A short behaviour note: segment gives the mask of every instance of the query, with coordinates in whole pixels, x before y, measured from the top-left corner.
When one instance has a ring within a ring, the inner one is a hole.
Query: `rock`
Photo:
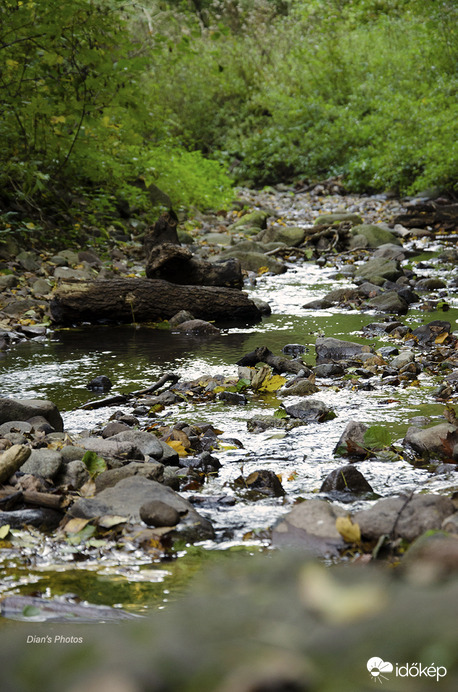
[[[447,284],[442,279],[436,278],[425,278],[420,280],[415,283],[415,290],[422,291],[431,291],[436,290],[443,289],[447,288]]]
[[[267,219],[272,215],[268,212],[263,210],[255,210],[248,213],[243,214],[239,219],[232,224],[231,230],[235,230],[241,227],[247,227],[256,228],[260,230],[266,228],[267,224]]]
[[[191,312],[185,310],[181,310],[169,319],[169,324],[171,327],[175,327],[185,322],[194,320],[195,319]]]
[[[106,460],[108,458],[118,459],[126,461],[144,459],[144,453],[138,448],[136,444],[130,441],[121,440],[116,436],[106,439],[95,437],[87,437],[78,440],[78,444],[85,449],[96,453]]]
[[[58,474],[62,464],[62,457],[59,451],[45,448],[40,449],[33,449],[27,461],[21,467],[22,472],[52,480]]]
[[[169,445],[165,441],[159,440],[161,445],[163,454],[160,458],[161,463],[165,466],[171,466],[178,465],[179,461],[179,456],[177,452]]]
[[[290,387],[288,384],[279,390],[278,393],[281,396],[307,396],[315,393],[319,391],[318,387],[309,380],[304,378],[298,378]]]
[[[146,276],[150,279],[159,279],[168,281],[175,284],[194,286],[220,286],[236,288],[241,288],[243,284],[240,263],[232,256],[223,262],[209,262],[196,258],[189,249],[169,243],[163,243],[152,248],[146,264]]]
[[[288,414],[294,418],[309,422],[324,422],[332,419],[336,417],[336,414],[322,401],[310,398],[290,406],[285,406],[285,409]]]
[[[81,460],[84,456],[87,450],[81,447],[75,445],[66,445],[61,448],[60,451],[62,458],[64,464],[68,464],[69,462],[77,460]]]
[[[362,536],[369,540],[376,540],[383,535],[387,535],[393,538],[401,538],[412,541],[427,531],[440,529],[443,521],[455,512],[454,504],[448,497],[432,494],[423,494],[419,495],[394,497],[380,500],[368,509],[354,513],[353,520],[359,524]]]
[[[40,529],[51,530],[56,529],[62,519],[62,514],[54,510],[43,508],[35,509],[21,509],[5,512],[0,512],[0,525],[8,524],[12,528],[22,528],[25,526],[32,526]]]
[[[303,309],[312,310],[325,310],[332,307],[333,303],[325,298],[316,299],[311,301],[307,303],[302,306]]]
[[[284,354],[296,357],[302,354],[306,351],[306,346],[301,344],[287,344],[281,349]]]
[[[284,244],[288,247],[295,247],[301,245],[304,241],[306,233],[305,228],[290,226],[292,227],[278,226],[271,226],[260,233],[257,237],[262,243],[277,242]]]
[[[232,405],[246,405],[247,401],[246,396],[240,393],[227,391],[223,391],[218,394],[218,399]]]
[[[366,424],[356,421],[349,421],[334,449],[334,454],[338,456],[347,456],[351,458],[366,458],[368,453],[367,446],[364,441],[364,436],[368,428]]]
[[[340,213],[336,212],[332,213],[323,214],[317,217],[314,221],[315,225],[327,225],[338,224],[344,222],[348,222],[354,225],[359,225],[363,223],[362,218],[358,214],[347,212]]]
[[[232,240],[232,236],[227,233],[220,233],[217,232],[213,233],[206,233],[204,237],[205,241],[207,245],[216,245],[224,247],[231,245]],[[184,242],[181,239],[180,242]]]
[[[413,352],[409,350],[403,351],[398,355],[391,361],[390,366],[395,369],[400,369],[405,366],[414,361],[415,357]]]
[[[29,457],[31,453],[31,449],[24,445],[13,445],[0,455],[0,485],[4,484],[19,470]]]
[[[379,312],[395,314],[406,314],[408,311],[408,303],[401,297],[397,291],[387,291],[369,300],[366,306],[370,309],[374,309]]]
[[[79,490],[89,479],[90,475],[84,463],[79,458],[62,465],[55,481],[60,485],[67,486],[75,490]]]
[[[429,345],[434,343],[437,338],[447,333],[452,333],[451,322],[440,320],[434,320],[415,329],[412,333],[421,345]]]
[[[374,278],[378,277],[383,280],[396,281],[403,273],[397,261],[381,258],[374,258],[368,260],[358,267],[355,273],[355,279],[362,279],[371,281],[375,284]]]
[[[359,494],[366,493],[372,493],[373,489],[364,477],[353,465],[349,464],[332,471],[324,480],[320,488],[320,492],[338,491],[342,492]]]
[[[47,295],[51,292],[52,288],[49,282],[45,279],[39,277],[32,285],[32,292],[36,295]]]
[[[105,426],[102,431],[101,434],[104,439],[111,437],[118,433],[130,431],[130,427],[124,423],[117,421],[112,421]]]
[[[292,546],[296,548],[301,548],[315,555],[326,557],[338,555],[345,546],[344,540],[336,528],[336,518],[347,514],[345,510],[326,501],[312,498],[297,505],[274,525],[272,531],[272,544],[276,547]]]
[[[78,253],[77,259],[78,263],[81,262],[85,262],[90,265],[94,267],[102,267],[102,261],[96,253],[90,250],[83,250]]]
[[[315,344],[316,352],[316,361],[317,365],[325,363],[332,363],[335,361],[343,361],[360,357],[361,353],[374,353],[373,349],[366,345],[362,345],[354,342],[341,340],[330,337],[318,337]]]
[[[19,281],[17,277],[15,275],[11,274],[6,274],[8,275],[0,275],[0,291],[3,291],[7,289],[15,287],[18,283]]]
[[[161,460],[163,453],[163,448],[160,442],[154,434],[147,432],[130,430],[118,433],[110,438],[110,441],[122,442],[127,442],[135,446],[146,457],[151,457],[157,460]]]
[[[159,500],[176,509],[183,516],[179,526],[179,533],[187,540],[205,540],[214,538],[214,533],[211,523],[200,515],[189,502],[168,487],[137,475],[120,481],[113,487],[107,488],[99,493],[92,499],[81,498],[75,502],[68,512],[71,516],[85,518],[94,518],[109,514],[127,517],[132,522],[140,521],[140,509],[146,502]]]
[[[140,518],[149,526],[158,527],[175,526],[180,522],[181,516],[179,511],[170,505],[160,500],[152,500],[143,504],[140,509]]]
[[[458,462],[458,429],[454,425],[447,423],[442,423],[422,430],[414,426],[409,427],[402,444],[409,447],[422,457],[427,460],[431,457],[436,457],[450,459]]]
[[[87,388],[94,391],[108,391],[113,387],[111,380],[107,376],[103,375],[99,375],[91,380],[87,385]]]
[[[208,336],[208,337],[220,335],[220,330],[209,322],[203,320],[193,319],[181,323],[173,328],[177,331],[186,333],[195,336]]]
[[[291,420],[283,418],[278,418],[274,416],[258,416],[247,420],[247,428],[249,432],[256,433],[260,433],[270,429],[281,429],[287,431],[306,424],[306,421],[299,420]]]
[[[455,536],[448,536],[441,532],[423,534],[413,542],[403,556],[400,567],[402,573],[410,582],[424,587],[449,578],[454,578],[458,571],[458,541]],[[458,518],[456,513],[449,519]]]
[[[224,256],[238,259],[243,270],[257,272],[263,268],[267,268],[268,271],[274,274],[280,274],[286,272],[286,266],[272,257],[266,255],[258,252],[246,252],[238,250],[237,247],[233,250],[227,251]]]
[[[26,421],[31,418],[38,415],[44,417],[56,431],[63,431],[63,420],[55,404],[48,400],[23,399],[19,400],[2,397],[0,397],[0,424],[14,420],[19,420]]]
[[[339,376],[343,375],[345,371],[343,366],[339,364],[335,363],[327,363],[320,365],[318,365],[312,368],[312,371],[315,376],[319,378],[327,378],[335,376]]]
[[[392,242],[389,242],[381,245],[372,253],[372,257],[382,257],[387,259],[391,259],[400,261],[404,260],[408,252],[401,246]]]
[[[234,480],[234,487],[239,490],[247,491],[246,493],[251,500],[255,500],[266,496],[277,497],[284,496],[286,493],[278,477],[273,471],[265,469],[260,469],[252,472],[246,477],[241,476]]]
[[[13,432],[17,433],[30,433],[33,427],[31,423],[27,421],[9,421],[11,422],[4,423],[0,425],[0,437],[2,437],[9,433]]]
[[[99,474],[95,479],[96,493],[99,493],[109,487],[113,487],[122,480],[138,475],[158,482],[162,482],[164,473],[164,464],[157,462],[131,462],[120,468],[110,469]]]
[[[37,256],[34,252],[26,251],[22,251],[16,256],[16,260],[21,266],[21,267],[27,271],[34,272],[40,270],[40,264]]]
[[[53,275],[55,279],[66,281],[83,281],[92,279],[96,274],[95,270],[89,269],[72,269],[64,266],[62,267],[57,267],[54,271]]]
[[[351,232],[352,236],[349,247],[352,249],[364,247],[375,248],[388,244],[395,245],[401,245],[400,240],[394,234],[380,226],[372,224],[360,224],[355,228],[353,228]]]

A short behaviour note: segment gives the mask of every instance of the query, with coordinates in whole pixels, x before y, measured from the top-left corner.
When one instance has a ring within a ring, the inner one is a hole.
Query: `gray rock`
[[[61,448],[60,453],[61,453],[64,464],[77,460],[81,460],[85,454],[87,450],[81,447],[74,445],[66,445]]]
[[[234,222],[230,228],[235,230],[241,227],[248,227],[260,229],[265,229],[267,225],[267,220],[271,215],[268,211],[260,210],[255,210],[241,216],[238,220]]]
[[[16,261],[18,261],[24,270],[33,272],[36,271],[40,268],[40,264],[37,256],[35,253],[27,251],[21,251],[16,257]]]
[[[284,407],[287,413],[294,418],[309,422],[324,422],[333,418],[335,418],[335,413],[323,402],[317,399],[309,398],[296,404]]]
[[[451,424],[447,423],[442,423],[422,430],[416,427],[409,427],[403,441],[404,445],[412,449],[423,458],[428,459],[431,457],[448,458],[452,458],[458,462],[458,428]]]
[[[413,362],[415,358],[415,356],[413,352],[409,350],[403,351],[392,360],[390,364],[391,368],[399,369]]]
[[[406,252],[403,247],[391,242],[381,245],[373,252],[372,257],[382,257],[388,259],[392,259],[402,261],[404,258],[405,260]]]
[[[304,378],[300,378],[295,383],[290,386],[286,386],[279,390],[278,393],[281,396],[307,396],[315,393],[319,391],[318,387],[309,380]]]
[[[175,327],[185,322],[190,321],[195,319],[193,315],[189,311],[181,310],[168,320],[171,327]]]
[[[362,345],[354,342],[341,340],[330,337],[318,337],[315,344],[316,352],[316,361],[317,365],[325,363],[333,363],[336,361],[343,361],[358,357],[363,353],[374,353],[373,349],[366,345]]]
[[[408,311],[408,303],[397,293],[399,292],[392,290],[394,291],[387,291],[369,300],[366,306],[370,309],[374,309],[379,312],[395,314],[406,314]]]
[[[437,337],[452,331],[451,322],[440,320],[434,320],[415,329],[412,333],[418,340],[421,345],[428,345],[433,343]]]
[[[184,515],[177,529],[186,540],[206,540],[214,537],[214,533],[211,523],[200,515],[189,502],[168,487],[137,475],[120,481],[114,486],[101,491],[95,498],[91,499],[82,498],[76,501],[69,511],[70,516],[85,518],[93,518],[102,516],[106,514],[112,514],[126,517],[133,522],[140,521],[140,508],[148,501],[159,500],[172,507]]]
[[[383,245],[389,244],[396,245],[401,245],[400,241],[394,234],[380,226],[372,224],[361,224],[354,228],[353,228],[351,232],[353,236],[350,241],[350,249],[362,247],[378,248]]]
[[[59,485],[66,485],[78,491],[89,479],[90,475],[84,463],[80,460],[76,459],[65,464],[63,464],[56,479]]]
[[[355,513],[353,520],[359,524],[362,536],[369,540],[376,540],[383,535],[388,535],[394,538],[401,538],[411,541],[427,531],[440,529],[444,520],[455,512],[454,503],[448,498],[443,496],[431,494],[423,494],[410,497],[403,496],[384,499],[379,501],[368,509]]]
[[[424,278],[415,283],[415,290],[422,291],[430,291],[434,290],[443,289],[447,287],[446,282],[439,278]]]
[[[345,371],[342,365],[335,363],[325,363],[325,364],[314,366],[312,370],[316,377],[321,378],[328,378],[334,376],[339,376],[343,375]]]
[[[272,542],[274,546],[290,546],[299,547],[315,555],[327,557],[337,555],[345,545],[344,540],[336,528],[336,518],[348,514],[345,510],[324,500],[314,499],[304,501],[296,506],[274,525],[272,532]]]
[[[163,453],[163,448],[157,437],[153,433],[131,430],[118,433],[110,438],[111,441],[129,442],[141,451],[145,457],[151,457],[157,460],[161,460]]]
[[[32,285],[32,292],[37,295],[47,295],[51,292],[52,288],[49,282],[45,279],[39,277]]]
[[[26,421],[35,416],[43,416],[56,431],[63,431],[63,420],[55,404],[48,400],[23,399],[19,400],[0,397],[0,424],[6,422],[19,420]]]
[[[49,530],[55,529],[59,524],[62,518],[61,513],[50,509],[42,508],[34,509],[21,509],[5,512],[0,512],[0,525],[8,524],[12,528],[22,528],[26,525]]]
[[[130,427],[124,423],[117,421],[112,421],[105,426],[102,431],[101,434],[104,439],[111,437],[117,434],[122,432],[126,432],[130,430]]]
[[[364,435],[368,428],[366,424],[356,421],[349,421],[334,450],[334,454],[338,456],[347,456],[351,458],[365,458],[367,455],[367,451],[364,439]]]
[[[162,455],[160,458],[161,463],[165,466],[174,466],[179,464],[179,456],[177,452],[169,445],[165,441],[159,440],[160,444],[162,448]]]
[[[188,321],[182,322],[175,326],[175,330],[196,336],[217,336],[220,334],[220,330],[212,324],[206,321],[198,319],[194,319]]]
[[[162,483],[164,471],[164,464],[157,462],[131,462],[121,468],[110,469],[99,474],[95,479],[96,493],[98,493],[109,487],[113,487],[120,481],[130,477],[138,475]]]
[[[256,272],[263,267],[267,267],[268,271],[275,274],[280,274],[286,272],[286,266],[273,258],[258,252],[244,252],[236,248],[226,252],[224,256],[239,259],[242,269],[248,271],[252,271]]]
[[[289,247],[293,247],[301,245],[304,241],[306,233],[304,228],[292,226],[291,227],[277,226],[271,226],[260,233],[257,237],[262,243],[277,242],[282,243]]]
[[[28,460],[22,465],[21,470],[22,472],[42,477],[46,479],[53,479],[58,473],[62,464],[62,455],[58,451],[45,448],[41,449],[33,449]]]
[[[325,479],[320,488],[320,492],[327,492],[334,491],[349,492],[357,494],[364,493],[372,493],[373,489],[363,475],[353,465],[349,464],[332,471]]]
[[[144,454],[133,442],[119,439],[115,437],[106,439],[95,437],[88,437],[77,440],[79,445],[88,451],[94,452],[104,458],[112,458],[124,460],[144,460]]]
[[[359,278],[371,281],[374,281],[374,277],[379,277],[385,280],[396,281],[403,273],[397,261],[381,258],[373,258],[360,265],[355,273],[355,279]]]
[[[158,527],[175,526],[180,522],[181,516],[179,511],[170,505],[160,500],[152,500],[143,504],[140,509],[140,518],[149,526]]]
[[[7,434],[12,432],[25,433],[30,433],[32,430],[32,423],[25,421],[10,421],[0,425],[0,437],[3,437]]]
[[[14,275],[12,274],[8,274],[10,275],[0,275],[0,291],[3,291],[10,288],[17,286],[18,282],[18,278]]]

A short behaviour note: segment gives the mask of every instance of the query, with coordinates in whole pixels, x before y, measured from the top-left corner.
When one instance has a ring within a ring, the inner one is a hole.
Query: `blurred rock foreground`
[[[458,580],[429,566],[424,546],[398,569],[362,565],[326,567],[297,553],[280,552],[231,563],[200,577],[183,598],[146,618],[119,624],[65,625],[1,622],[0,627],[0,688],[6,692],[261,692],[349,692],[374,689],[374,684],[382,682],[382,691],[443,690],[447,692],[458,690],[457,642]],[[392,665],[392,672],[368,672],[367,661],[375,656]],[[443,539],[438,537],[435,550]]]

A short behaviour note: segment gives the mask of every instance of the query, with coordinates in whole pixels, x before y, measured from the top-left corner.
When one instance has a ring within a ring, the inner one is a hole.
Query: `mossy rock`
[[[352,237],[350,241],[350,249],[363,247],[376,248],[389,243],[390,244],[401,245],[400,240],[394,234],[380,226],[372,224],[360,224],[351,230]]]
[[[319,215],[313,224],[318,225],[328,225],[339,224],[343,222],[349,222],[355,225],[363,224],[363,220],[358,214],[345,212],[339,213],[331,213]]]
[[[289,247],[299,246],[304,242],[305,236],[305,229],[293,226],[292,227],[272,226],[271,227],[261,232],[258,237],[263,243],[278,242],[283,243]]]
[[[255,228],[259,230],[265,229],[267,225],[267,220],[270,215],[269,212],[262,210],[255,210],[251,212],[246,214],[245,214],[232,224],[231,229],[241,229],[241,227],[251,228]]]
[[[257,272],[263,268],[267,268],[267,271],[277,274],[284,273],[286,269],[285,265],[279,262],[273,258],[265,255],[259,252],[248,252],[235,249],[224,253],[225,258],[233,257],[239,260],[243,269],[247,271],[253,271]]]

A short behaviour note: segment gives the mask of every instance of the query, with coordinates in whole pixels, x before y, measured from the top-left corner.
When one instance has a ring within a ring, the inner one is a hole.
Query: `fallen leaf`
[[[350,517],[337,517],[336,522],[336,528],[345,541],[349,543],[359,543],[361,540],[361,535],[360,528],[358,524],[351,521]]]
[[[8,535],[10,531],[10,525],[8,524],[6,524],[0,527],[0,540],[4,540]]]
[[[70,534],[75,534],[82,530],[89,523],[90,519],[77,518],[73,518],[65,525],[64,529],[65,533]]]
[[[443,344],[449,335],[449,333],[447,332],[443,332],[442,334],[438,335],[435,339],[435,344]]]

